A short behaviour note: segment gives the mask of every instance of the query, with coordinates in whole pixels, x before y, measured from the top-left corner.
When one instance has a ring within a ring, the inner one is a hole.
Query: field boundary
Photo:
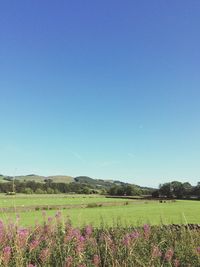
[[[135,201],[132,201],[128,200],[130,201],[120,202],[102,202],[82,204],[76,204],[58,205],[43,205],[25,206],[7,207],[1,207],[0,210],[2,212],[19,212],[43,210],[55,210],[68,209],[72,209],[77,208],[75,209],[82,208],[91,208],[104,207],[117,206],[121,206],[133,204],[138,204],[140,203],[135,203]],[[141,201],[141,204],[145,203],[143,202],[145,201]]]

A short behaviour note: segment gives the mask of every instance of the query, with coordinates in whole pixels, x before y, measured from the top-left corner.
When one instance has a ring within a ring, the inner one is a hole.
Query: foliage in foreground
[[[102,225],[100,229],[95,229],[91,226],[87,226],[83,229],[73,228],[68,219],[64,224],[59,211],[54,218],[46,218],[44,213],[44,225],[36,225],[31,228],[20,228],[18,220],[15,224],[11,222],[5,224],[0,220],[0,266],[17,267],[53,266],[74,267],[106,267],[110,266],[119,267],[130,267],[134,266],[139,267],[146,267],[171,266],[175,267],[182,266],[195,267],[200,266],[200,230],[198,226],[194,229],[184,226],[151,226],[147,224],[140,228],[126,227],[117,226],[109,228]]]

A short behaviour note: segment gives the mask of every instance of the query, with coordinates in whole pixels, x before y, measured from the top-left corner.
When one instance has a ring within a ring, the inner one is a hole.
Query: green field
[[[48,195],[43,194],[39,195],[26,195],[20,194],[16,196],[10,196],[0,195],[0,208],[3,207],[16,207],[22,206],[20,207],[28,206],[32,206],[53,205],[77,205],[93,203],[108,202],[118,202],[133,201],[131,200],[116,198],[105,198],[107,197],[96,195],[98,196],[92,195],[91,196],[85,195],[66,195],[62,194]]]
[[[70,217],[74,226],[80,226],[91,223],[96,226],[100,225],[102,222],[107,225],[112,225],[118,223],[125,225],[138,225],[146,223],[156,224],[165,223],[163,224],[180,223],[200,223],[200,201],[193,201],[179,200],[175,202],[160,203],[157,201],[128,200],[128,205],[115,206],[117,203],[124,202],[125,205],[126,200],[122,199],[109,199],[99,196],[77,196],[55,195],[38,195],[40,196],[32,195],[28,196],[21,195],[14,197],[2,195],[0,197],[0,208],[7,207],[31,206],[48,205],[67,205],[95,203],[100,203],[113,202],[114,206],[108,207],[80,208],[62,209],[63,218]],[[13,212],[0,212],[0,219],[7,220],[10,218],[15,218],[17,214],[20,216],[20,224],[25,225],[33,225],[36,221],[41,222],[44,220],[41,209],[38,211],[28,211],[15,213]],[[55,216],[56,210],[46,210],[46,218]]]

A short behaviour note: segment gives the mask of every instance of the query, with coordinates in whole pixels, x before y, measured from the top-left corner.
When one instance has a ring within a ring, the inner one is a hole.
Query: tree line
[[[171,181],[173,182],[169,182],[162,184],[160,184],[159,189],[154,191],[152,194],[153,197],[160,197],[175,198],[179,199],[190,198],[200,198],[200,182],[198,182],[196,186],[192,186],[189,182],[184,182],[184,183],[177,181]]]
[[[198,182],[196,186],[192,186],[189,182],[180,183],[182,182],[176,181],[168,182],[160,185],[158,190],[154,190],[146,188],[142,188],[136,185],[126,184],[119,185],[115,185],[108,187],[98,187],[94,184],[78,182],[64,183],[58,183],[54,182],[50,179],[46,179],[44,183],[37,182],[33,180],[31,181],[27,181],[11,180],[7,182],[0,183],[0,193],[6,193],[10,192],[32,194],[32,193],[41,194],[54,194],[65,193],[88,194],[106,194],[114,196],[129,196],[152,195],[153,198],[175,198],[179,199],[198,198],[200,199],[200,182]]]
[[[0,193],[6,193],[10,192],[21,193],[31,194],[33,193],[40,194],[44,194],[46,193],[51,194],[68,193],[85,194],[89,194],[102,193],[101,191],[96,189],[88,184],[87,185],[85,184],[74,182],[68,184],[66,183],[57,183],[53,182],[49,179],[44,182],[46,183],[41,183],[34,181],[18,181],[18,180],[6,182],[4,183],[0,183]]]
[[[117,196],[137,196],[141,195],[145,193],[142,189],[135,185],[118,185],[117,187],[117,185],[112,187],[108,190],[108,194],[110,195]]]
[[[138,186],[129,184],[115,185],[108,187],[99,187],[94,184],[91,184],[87,182],[80,182],[62,183],[58,183],[54,182],[50,179],[46,179],[44,183],[37,182],[33,180],[31,181],[27,181],[11,180],[4,183],[0,183],[0,193],[23,193],[30,194],[34,193],[39,194],[46,194],[44,193],[51,194],[67,193],[86,194],[107,194],[115,196],[135,196],[147,194],[152,194],[148,190],[142,189]]]

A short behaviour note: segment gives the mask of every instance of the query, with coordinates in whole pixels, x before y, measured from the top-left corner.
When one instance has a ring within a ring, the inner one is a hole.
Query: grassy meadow
[[[119,224],[126,225],[141,225],[145,223],[149,223],[153,225],[164,224],[170,224],[174,223],[178,224],[195,223],[199,223],[200,219],[200,202],[198,201],[179,200],[175,201],[166,201],[166,203],[161,203],[158,201],[137,200],[112,198],[105,198],[104,196],[72,195],[21,195],[11,196],[0,195],[0,218],[6,221],[10,218],[20,217],[21,224],[26,225],[32,225],[36,222],[41,222],[45,219],[41,215],[45,213],[47,217],[53,217],[58,209],[60,210],[64,218],[69,217],[71,220],[74,226],[82,226],[86,224],[92,224],[97,227],[103,223],[107,225]],[[2,211],[6,207],[12,207],[14,208],[13,212]],[[26,210],[21,211],[15,209],[22,207]],[[29,207],[36,208],[33,210],[29,210]],[[105,206],[108,202],[111,206]],[[85,207],[81,207],[81,205],[86,205]],[[43,208],[48,206],[48,208]]]
[[[109,202],[119,202],[132,201],[134,200],[129,200],[117,198],[105,198],[104,196],[96,195],[90,195],[92,196],[84,195],[75,195],[53,194],[49,195],[45,194],[34,194],[28,195],[21,194],[14,196],[10,196],[0,195],[0,208],[3,207],[17,207],[32,206],[53,205],[79,205],[92,203]]]
[[[7,267],[87,267],[133,267],[156,267],[160,266],[165,267],[200,267],[200,227],[196,226],[189,228],[186,224],[198,224],[200,220],[200,202],[183,200],[169,201],[161,201],[139,199],[107,198],[103,196],[73,195],[26,195],[21,194],[14,196],[0,195],[0,266]],[[5,211],[6,208],[14,210]]]

